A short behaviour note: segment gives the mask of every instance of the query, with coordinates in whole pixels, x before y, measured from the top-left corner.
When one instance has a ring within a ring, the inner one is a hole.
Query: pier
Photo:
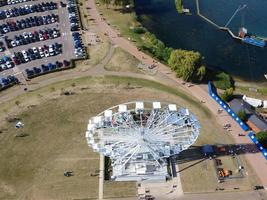
[[[231,37],[235,39],[243,41],[242,40],[242,38],[235,35],[229,28],[220,26],[218,25],[214,22],[206,17],[200,13],[199,2],[199,0],[196,0],[197,15],[199,16],[206,21],[217,28],[221,30],[226,31],[230,34]]]

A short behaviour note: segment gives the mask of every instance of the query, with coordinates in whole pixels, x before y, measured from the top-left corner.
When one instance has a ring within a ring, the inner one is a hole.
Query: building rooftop
[[[248,117],[248,121],[251,123],[260,130],[267,130],[267,122],[258,115],[257,114],[252,108],[251,105],[241,99],[238,99],[236,98],[229,102],[229,104],[232,110],[236,113],[237,113],[241,110],[244,110],[246,113]]]

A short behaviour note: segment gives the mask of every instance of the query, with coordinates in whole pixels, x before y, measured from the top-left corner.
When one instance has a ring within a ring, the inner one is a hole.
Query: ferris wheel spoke
[[[147,148],[152,156],[153,156],[154,159],[158,164],[161,168],[163,167],[158,160],[160,160],[163,164],[165,162],[158,154],[154,152],[153,148],[149,145],[147,145]]]
[[[97,126],[89,126],[86,136],[88,144],[101,153],[110,157],[114,168],[114,176],[127,176],[131,177],[132,173],[136,173],[136,176],[143,176],[140,174],[147,173],[146,168],[151,165],[154,166],[152,173],[160,175],[166,174],[166,160],[169,156],[177,154],[187,148],[195,142],[199,134],[200,127],[197,120],[194,115],[182,108],[176,109],[168,104],[153,104],[153,106],[139,110],[141,104],[136,102],[131,102],[123,105],[115,106],[93,118],[89,120],[90,125],[94,124]],[[131,169],[135,169],[137,171],[131,171]],[[148,173],[149,177],[151,172]],[[142,105],[148,105],[147,103]]]
[[[115,162],[113,163],[118,164],[122,163],[125,158],[129,155],[132,155],[129,157],[133,157],[131,156],[135,154],[134,153],[141,147],[137,144],[134,148],[130,148],[132,149],[125,154],[120,157],[116,160],[115,161]]]
[[[162,127],[157,127],[157,130],[155,127],[152,131],[151,129],[151,132],[156,135],[157,134],[163,134],[161,133],[165,131],[163,130],[168,130],[169,128],[175,126],[173,125],[184,119],[186,118],[184,117],[185,118],[180,118],[175,121],[176,122],[169,123],[166,125],[162,125]],[[176,126],[176,129],[182,128],[187,125],[185,124],[184,124],[180,126]],[[156,131],[153,131],[154,130]]]
[[[152,131],[156,129],[158,127],[165,124],[163,123],[166,123],[166,119],[170,117],[172,114],[173,113],[168,113],[167,116],[165,115],[162,116],[159,121],[156,125],[157,126],[155,126],[151,129]]]

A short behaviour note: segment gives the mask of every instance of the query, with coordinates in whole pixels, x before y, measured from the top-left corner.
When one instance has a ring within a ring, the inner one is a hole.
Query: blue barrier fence
[[[249,129],[249,127],[243,122],[242,121],[230,107],[218,96],[217,91],[213,84],[210,81],[208,84],[208,90],[209,94],[223,109],[237,122],[244,131],[250,130]]]
[[[248,135],[248,136],[258,148],[261,152],[262,154],[265,158],[267,161],[267,151],[259,142],[256,138],[255,134],[253,134],[255,133],[251,131]]]

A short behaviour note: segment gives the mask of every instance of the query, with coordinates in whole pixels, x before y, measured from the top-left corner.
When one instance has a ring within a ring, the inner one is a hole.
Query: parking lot
[[[56,70],[63,67],[68,67],[71,59],[85,57],[85,51],[79,34],[78,15],[76,9],[76,4],[75,0],[64,0],[60,1],[54,0],[6,0],[6,3],[1,2],[0,7],[0,31],[1,35],[0,40],[0,83],[2,87],[1,78],[11,75],[17,76],[19,80],[24,79]],[[8,3],[11,5],[3,5]]]

